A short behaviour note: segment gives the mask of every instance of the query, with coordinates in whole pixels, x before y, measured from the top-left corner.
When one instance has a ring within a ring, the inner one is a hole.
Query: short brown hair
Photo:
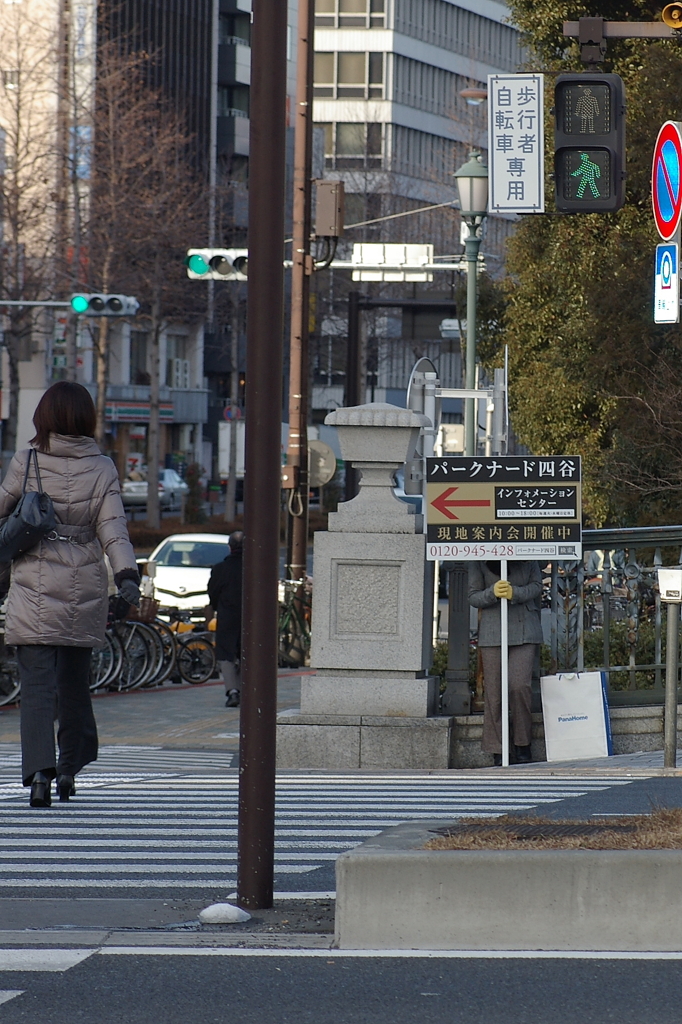
[[[43,395],[39,402],[33,417],[33,422],[36,429],[36,435],[31,442],[44,452],[49,452],[50,433],[72,436],[81,436],[94,437],[96,424],[96,410],[89,392],[83,385],[74,382],[60,381],[51,386]]]

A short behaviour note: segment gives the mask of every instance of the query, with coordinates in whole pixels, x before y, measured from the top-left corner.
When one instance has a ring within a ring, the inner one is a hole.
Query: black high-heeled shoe
[[[33,777],[30,796],[30,806],[36,808],[51,807],[51,780],[42,772],[36,772]]]
[[[56,784],[60,802],[64,802],[68,801],[70,797],[76,795],[76,790],[74,782],[74,777],[69,775],[57,775]]]

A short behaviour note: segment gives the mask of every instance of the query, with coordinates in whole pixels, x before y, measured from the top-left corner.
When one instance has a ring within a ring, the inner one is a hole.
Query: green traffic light
[[[89,306],[89,301],[87,297],[83,295],[74,295],[71,300],[71,307],[75,312],[80,314],[86,312]]]
[[[193,254],[187,258],[187,265],[190,271],[199,275],[203,275],[209,271],[209,266],[205,259],[200,254]]]

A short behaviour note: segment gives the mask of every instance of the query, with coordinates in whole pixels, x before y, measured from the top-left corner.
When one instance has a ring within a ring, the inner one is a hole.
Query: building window
[[[249,86],[245,85],[237,85],[233,86],[218,86],[218,117],[248,117],[249,113]]]
[[[370,123],[366,125],[366,152],[368,157],[380,157],[382,152],[382,125],[379,123]]]
[[[327,160],[334,157],[334,125],[331,123],[327,123],[315,122],[315,127],[324,130],[324,155]]]
[[[330,169],[356,168],[373,168],[381,166],[382,151],[382,127],[381,123],[339,122],[335,124],[325,124],[325,164]]]
[[[130,333],[130,383],[138,385],[150,385],[150,376],[147,367],[147,356],[148,336],[147,332],[133,330]]]
[[[186,335],[170,334],[166,338],[166,348],[167,364],[166,383],[170,388],[185,389],[190,388],[190,362],[188,356],[189,339]]]
[[[374,53],[370,52],[368,55],[368,94],[369,98],[383,98],[384,67],[384,55],[380,52]]]
[[[315,22],[317,27],[340,27],[383,28],[385,24],[385,0],[315,0]]]
[[[250,45],[250,16],[246,13],[236,13],[234,14],[221,14],[219,21],[219,41],[221,45],[237,44]]]
[[[314,94],[318,97],[334,97],[334,82],[335,78],[334,71],[334,53],[314,53]]]
[[[339,22],[340,26],[347,27],[353,26],[366,27],[367,7],[368,7],[367,0],[338,0],[338,8]]]
[[[18,88],[19,82],[19,69],[6,69],[2,71],[2,82],[5,89],[14,89]]]
[[[342,156],[363,157],[365,150],[365,125],[361,123],[338,123],[336,127],[336,156]]]
[[[365,53],[349,52],[339,52],[337,58],[338,63],[337,80],[337,94],[338,98],[347,97],[364,97],[366,85],[366,57]]]
[[[336,52],[315,53],[314,74],[314,93],[315,97],[342,98],[379,99],[383,97],[384,68],[384,54],[379,52]]]

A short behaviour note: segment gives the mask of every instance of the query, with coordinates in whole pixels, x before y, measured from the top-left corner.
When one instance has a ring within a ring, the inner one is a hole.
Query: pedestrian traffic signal
[[[184,262],[187,269],[187,277],[194,280],[236,280],[243,281],[247,280],[248,268],[248,249],[224,249],[209,248],[205,249],[188,249]]]
[[[617,74],[582,74],[558,75],[555,87],[555,208],[561,212],[612,212],[621,208],[625,201],[625,97],[623,81]]]
[[[135,316],[139,308],[139,303],[136,297],[117,294],[100,294],[76,293],[71,296],[70,303],[71,307],[74,312],[88,316],[105,316],[109,317],[122,316]]]

